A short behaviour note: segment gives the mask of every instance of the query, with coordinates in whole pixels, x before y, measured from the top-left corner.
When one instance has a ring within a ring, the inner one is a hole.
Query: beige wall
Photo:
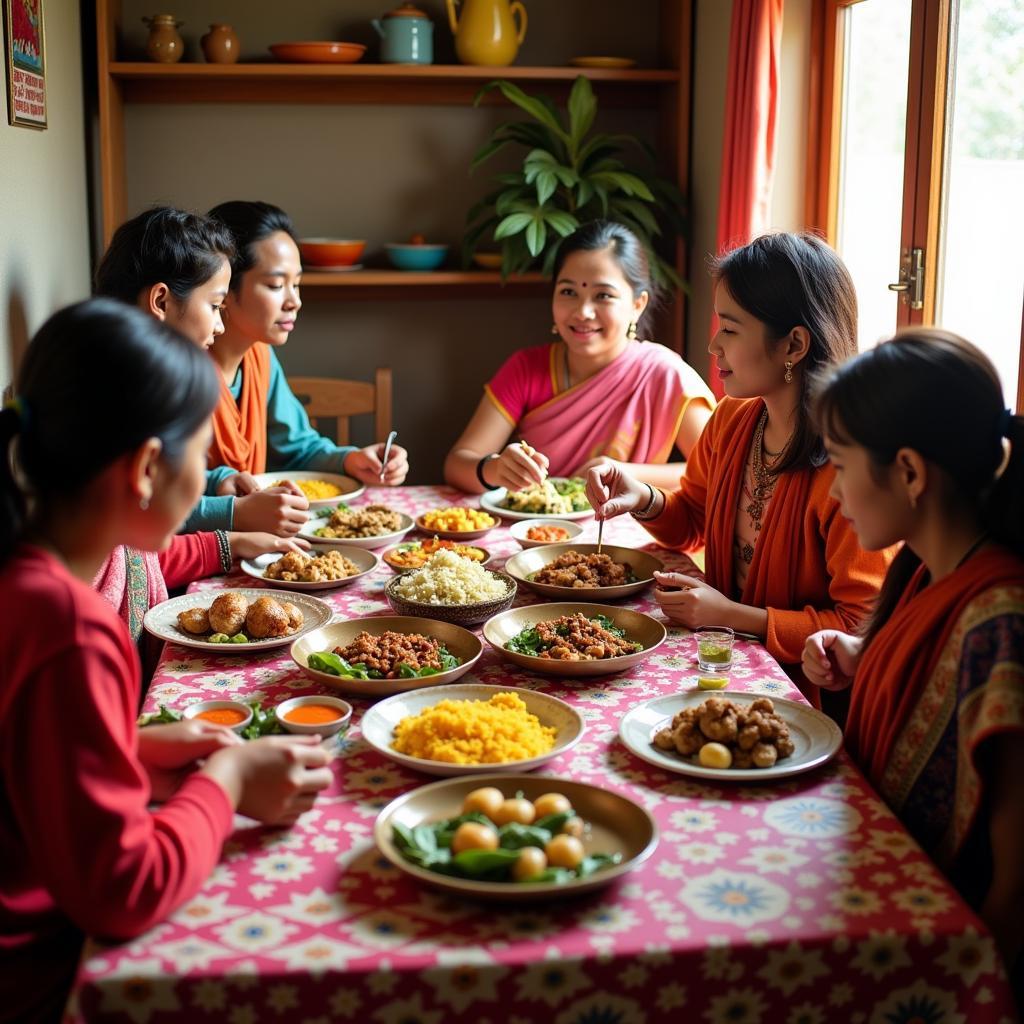
[[[30,336],[56,308],[89,294],[89,242],[79,6],[74,0],[46,0],[44,16],[48,127],[42,131],[7,124],[6,76],[0,74],[2,118],[0,125],[0,388],[9,383]]]
[[[694,80],[694,106],[691,180],[692,184],[693,235],[690,243],[692,296],[688,307],[688,359],[702,374],[706,374],[709,360],[706,348],[710,334],[713,310],[711,286],[705,270],[705,259],[714,253],[716,245],[719,187],[732,0],[697,0],[696,14]],[[805,166],[807,73],[811,0],[785,0],[781,57],[781,84],[776,172],[772,198],[771,227],[775,230],[798,230],[802,226]]]

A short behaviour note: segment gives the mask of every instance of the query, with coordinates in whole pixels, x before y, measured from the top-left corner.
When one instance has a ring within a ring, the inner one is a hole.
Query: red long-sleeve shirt
[[[158,553],[159,564],[167,587],[170,590],[186,586],[192,582],[223,572],[216,535],[213,531],[174,535],[167,549]]]
[[[135,716],[140,686],[138,659],[125,625],[102,597],[71,574],[57,558],[39,548],[25,546],[0,569],[0,625],[6,641],[0,645],[0,945],[0,1018],[32,1019],[70,984],[83,932],[122,939],[144,932],[197,890],[213,868],[232,824],[232,809],[226,793],[211,778],[195,773],[159,811],[149,811],[149,779],[137,756]]]

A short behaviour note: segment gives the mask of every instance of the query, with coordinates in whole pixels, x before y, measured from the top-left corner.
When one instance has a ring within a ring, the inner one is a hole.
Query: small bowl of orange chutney
[[[190,705],[183,710],[183,718],[188,719],[197,719],[228,727],[239,733],[251,723],[253,716],[253,711],[250,706],[239,701],[227,700],[207,700]]]
[[[307,695],[286,700],[276,706],[275,714],[279,722],[287,731],[298,734],[318,734],[322,736],[329,736],[347,730],[351,720],[352,708],[347,702],[335,697],[323,695]]]

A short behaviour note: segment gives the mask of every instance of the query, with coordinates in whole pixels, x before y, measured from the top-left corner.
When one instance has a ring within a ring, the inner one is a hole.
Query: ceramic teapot
[[[372,19],[371,23],[381,38],[381,62],[388,63],[431,64],[433,59],[432,37],[433,23],[426,14],[411,3],[406,3],[377,19]]]
[[[455,36],[455,52],[462,63],[476,65],[508,65],[512,63],[525,36],[527,25],[527,12],[519,0],[463,0],[461,17],[456,16],[456,0],[446,0],[451,29]]]

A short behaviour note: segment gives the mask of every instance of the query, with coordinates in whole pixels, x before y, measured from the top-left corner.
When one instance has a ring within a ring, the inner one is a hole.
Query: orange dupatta
[[[996,547],[980,552],[946,577],[926,586],[926,567],[920,566],[886,624],[881,628],[865,652],[856,673],[845,737],[847,749],[886,798],[893,786],[908,792],[922,765],[933,752],[934,730],[923,720],[915,722],[915,714],[927,692],[941,654],[967,606],[986,591],[1000,586],[1019,585],[1024,581],[1024,564],[1004,548]],[[936,714],[941,709],[952,714],[957,694],[931,694],[932,726],[943,724],[948,716]],[[898,758],[893,757],[899,747],[904,753]]]
[[[267,456],[267,406],[270,380],[271,362],[269,347],[263,343],[255,343],[243,356],[240,368],[242,376],[241,391],[237,404],[222,376],[220,384],[220,398],[212,418],[213,436],[207,458],[208,467],[229,466],[239,471],[257,474],[265,472]]]

